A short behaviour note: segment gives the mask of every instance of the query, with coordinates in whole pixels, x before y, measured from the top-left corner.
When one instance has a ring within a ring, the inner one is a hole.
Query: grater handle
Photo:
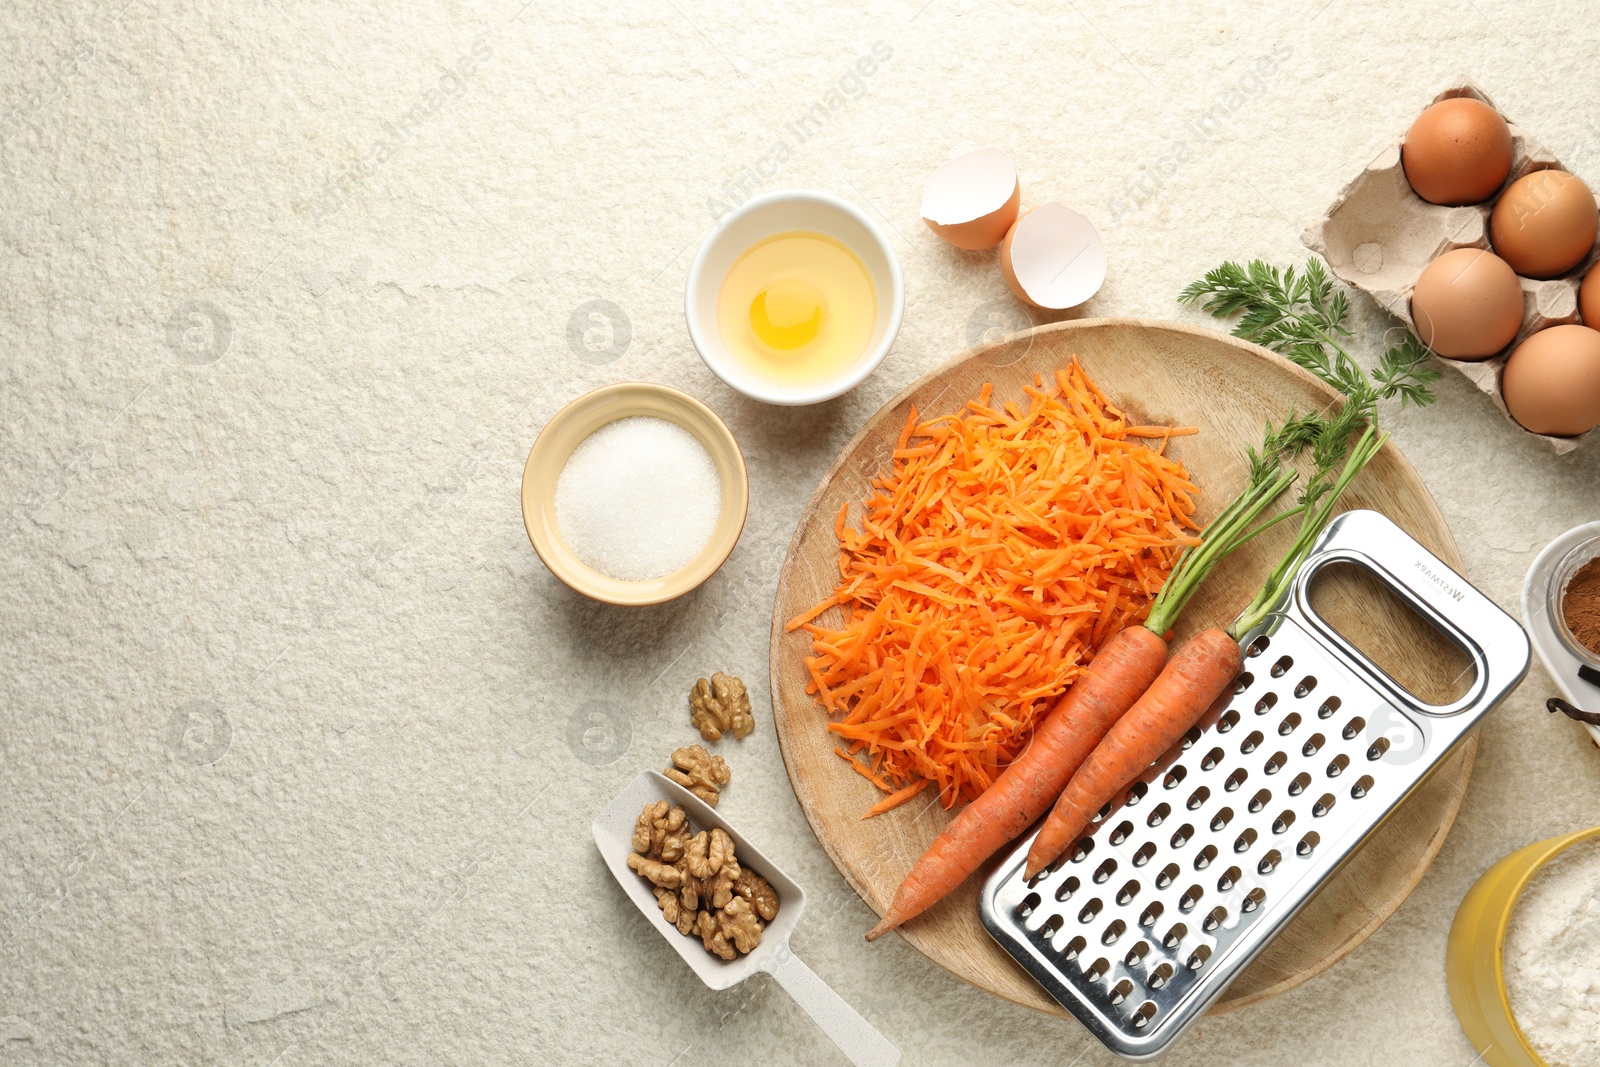
[[[1476,677],[1466,694],[1446,705],[1429,705],[1410,694],[1408,701],[1433,715],[1449,715],[1490,707],[1520,682],[1528,668],[1532,648],[1522,625],[1383,514],[1369,510],[1353,510],[1336,517],[1313,548],[1296,582],[1294,597],[1299,613],[1330,643],[1387,689],[1396,683],[1370,667],[1370,661],[1317,615],[1310,605],[1310,587],[1321,567],[1344,561],[1365,568],[1462,649],[1474,665]]]
[[[857,1067],[896,1067],[901,1057],[900,1051],[793,953],[785,943],[764,968],[779,982],[795,1001]]]

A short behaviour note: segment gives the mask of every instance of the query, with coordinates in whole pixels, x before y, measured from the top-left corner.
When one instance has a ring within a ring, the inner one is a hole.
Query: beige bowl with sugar
[[[748,509],[748,476],[739,446],[724,422],[701,401],[680,390],[654,383],[630,382],[601,387],[577,397],[554,415],[540,432],[527,457],[521,484],[521,505],[525,527],[533,547],[550,571],[570,588],[592,599],[621,606],[646,606],[666,602],[691,592],[718,570],[731,553],[742,532]],[[721,486],[721,511],[709,541],[687,565],[665,576],[641,582],[613,579],[582,562],[563,541],[556,518],[555,497],[559,475],[577,446],[600,428],[616,420],[637,416],[653,417],[672,422],[692,434],[713,460]]]

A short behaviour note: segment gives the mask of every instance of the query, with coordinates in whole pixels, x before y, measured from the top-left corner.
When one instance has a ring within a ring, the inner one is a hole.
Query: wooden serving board
[[[846,501],[855,525],[872,478],[885,468],[911,404],[927,417],[952,412],[993,381],[996,402],[1022,398],[1022,388],[1078,356],[1096,384],[1137,422],[1197,426],[1201,432],[1169,443],[1202,489],[1200,515],[1204,522],[1243,487],[1246,448],[1259,443],[1266,419],[1281,420],[1287,409],[1321,410],[1335,395],[1312,376],[1262,348],[1209,330],[1157,320],[1091,319],[1047,325],[971,350],[925,376],[873,416],[828,470],[802,517],[780,576],[770,649],[771,691],[779,740],[792,784],[814,833],[847,881],[880,916],[909,867],[950,817],[933,799],[917,799],[871,821],[859,817],[881,795],[834,754],[834,736],[824,728],[826,714],[805,691],[809,635],[783,632],[784,622],[831,594],[838,575],[834,517]],[[1373,932],[1405,899],[1441,846],[1462,801],[1477,745],[1474,736],[1397,811],[1233,985],[1214,1011],[1227,1011],[1292,988],[1335,963]],[[1462,661],[1449,644],[1413,617],[1371,610],[1374,584],[1355,579],[1319,580],[1313,599],[1322,615],[1417,694],[1435,700],[1456,689]],[[1041,1011],[1066,1014],[986,933],[979,920],[976,896],[994,861],[952,896],[898,932],[933,962],[980,988]],[[1381,510],[1449,564],[1459,568],[1459,555],[1437,507],[1406,458],[1390,443],[1353,484],[1344,504]],[[1217,569],[1189,606],[1173,643],[1200,626],[1226,623],[1243,609],[1291,538],[1288,522],[1258,539]]]

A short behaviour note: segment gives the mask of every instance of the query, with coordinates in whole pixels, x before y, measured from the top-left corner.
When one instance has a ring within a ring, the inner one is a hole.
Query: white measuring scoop
[[[759,851],[703,801],[659,773],[647,770],[634,779],[592,822],[593,836],[605,862],[632,901],[708,987],[717,991],[733,987],[760,970],[772,975],[852,1062],[863,1067],[894,1067],[901,1052],[790,951],[789,939],[804,910],[806,898],[800,886]],[[698,937],[685,936],[664,919],[650,882],[627,867],[626,858],[632,851],[631,838],[642,809],[660,799],[684,808],[695,830],[723,829],[734,842],[739,865],[765,878],[779,896],[779,913],[764,929],[755,951],[727,962],[707,951]]]

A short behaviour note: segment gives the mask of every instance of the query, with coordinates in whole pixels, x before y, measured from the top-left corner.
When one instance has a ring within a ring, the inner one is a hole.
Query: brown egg
[[[1596,329],[1600,329],[1600,270],[1592,267],[1584,279],[1579,291],[1578,299],[1580,315],[1584,324]]]
[[[1519,345],[1506,362],[1501,379],[1502,397],[1512,416],[1527,429],[1537,433],[1559,436],[1579,435],[1600,423],[1600,331],[1578,325],[1557,325],[1538,332]]]
[[[1489,222],[1492,247],[1517,273],[1534,278],[1551,278],[1573,268],[1590,252],[1600,225],[1600,213],[1593,194],[1581,179],[1560,170],[1540,170],[1526,175],[1511,184],[1495,205]]]
[[[1492,196],[1508,176],[1512,163],[1512,138],[1507,123],[1495,109],[1475,99],[1462,97],[1443,100],[1429,107],[1413,122],[1402,145],[1402,167],[1412,189],[1426,201],[1447,206],[1482,202]]]
[[[1444,253],[1429,264],[1415,285],[1411,308],[1419,338],[1439,355],[1456,359],[1479,360],[1490,357],[1508,345],[1522,324],[1523,296],[1516,274],[1501,258],[1483,249],[1464,248]]]

